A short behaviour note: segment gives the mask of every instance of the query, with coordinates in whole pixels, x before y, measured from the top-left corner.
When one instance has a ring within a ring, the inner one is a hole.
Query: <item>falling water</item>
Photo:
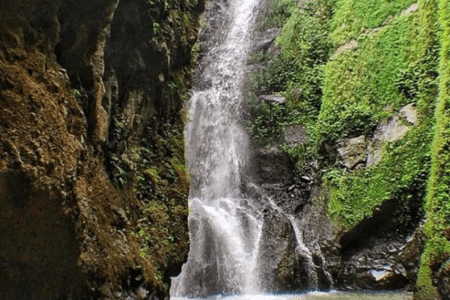
[[[255,272],[258,242],[262,227],[261,222],[255,216],[253,207],[249,202],[239,197],[242,170],[246,166],[248,147],[247,135],[240,121],[240,112],[242,108],[242,89],[245,78],[245,69],[251,44],[251,33],[254,21],[253,14],[254,8],[259,0],[230,0],[228,16],[232,19],[228,28],[221,28],[219,35],[226,35],[219,44],[211,48],[204,59],[207,65],[202,74],[203,82],[198,86],[207,87],[194,89],[189,110],[191,120],[186,128],[188,166],[191,172],[192,183],[190,197],[190,210],[189,223],[191,244],[188,261],[183,267],[181,274],[172,280],[171,297],[189,296],[200,297],[215,293],[252,293],[259,290]]]

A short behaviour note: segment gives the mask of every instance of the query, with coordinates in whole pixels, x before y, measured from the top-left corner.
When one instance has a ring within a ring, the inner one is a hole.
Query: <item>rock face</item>
[[[258,259],[260,261],[259,268],[257,272],[260,278],[259,282],[262,288],[266,291],[297,290],[307,286],[307,282],[302,282],[299,262],[297,261],[296,248],[296,239],[293,227],[289,220],[281,213],[273,210],[267,212],[264,217],[261,240],[260,241]]]
[[[183,164],[183,98],[189,87],[194,63],[191,50],[196,41],[200,13],[204,10],[204,1],[173,1],[155,2],[140,0],[49,1],[7,0],[0,3],[0,216],[0,299],[164,299],[170,278],[179,272],[188,250],[187,213],[187,194],[189,184]]]
[[[409,123],[414,126],[418,124],[419,118],[417,110],[414,104],[410,104],[400,109],[399,114],[390,119],[385,119],[376,128],[373,138],[370,139],[364,136],[337,141],[336,150],[342,163],[347,169],[352,170],[358,167],[369,167],[377,164],[382,160],[383,143],[388,142],[394,142],[402,140],[410,129],[410,125],[405,125]]]
[[[254,165],[255,171],[258,175],[258,181],[271,184],[272,183],[278,183],[291,182],[293,174],[292,171],[292,164],[287,155],[280,150],[276,147],[273,147],[269,149],[263,149],[259,150],[254,159]]]
[[[367,158],[366,151],[367,141],[365,136],[361,136],[359,137],[338,142],[337,151],[340,156],[342,160],[344,165],[349,169],[353,169],[359,165],[365,163]]]

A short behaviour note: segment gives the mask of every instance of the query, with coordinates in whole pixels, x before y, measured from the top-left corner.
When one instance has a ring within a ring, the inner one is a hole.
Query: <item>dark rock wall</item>
[[[162,299],[167,296],[170,277],[178,274],[188,252],[187,199],[189,180],[184,166],[183,131],[184,123],[183,102],[190,87],[195,58],[191,53],[196,42],[200,16],[204,8],[204,1],[147,1],[143,0],[47,1],[7,0],[0,3],[0,216],[0,299]]]

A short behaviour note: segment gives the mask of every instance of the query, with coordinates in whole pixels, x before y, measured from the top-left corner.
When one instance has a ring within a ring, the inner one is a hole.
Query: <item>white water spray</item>
[[[222,43],[213,47],[203,59],[207,65],[201,76],[209,88],[201,90],[194,90],[189,110],[191,120],[186,128],[187,152],[187,160],[192,179],[189,222],[191,245],[188,261],[183,267],[181,274],[172,280],[171,297],[191,296],[196,297],[206,296],[215,293],[252,293],[258,290],[256,271],[257,246],[262,227],[261,222],[254,217],[254,211],[248,202],[239,198],[241,178],[241,172],[247,161],[248,139],[239,119],[243,100],[242,89],[245,78],[245,70],[251,45],[251,30],[254,22],[253,9],[259,0],[230,0],[229,5],[229,14],[232,20],[229,28],[225,28],[219,33],[226,35]]]

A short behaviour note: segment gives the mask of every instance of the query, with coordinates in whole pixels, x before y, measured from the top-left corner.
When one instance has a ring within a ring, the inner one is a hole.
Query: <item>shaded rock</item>
[[[360,136],[360,137],[349,139],[343,140],[338,143],[337,148],[338,153],[342,160],[344,165],[349,169],[354,169],[358,165],[366,162],[366,151],[367,141],[365,136]]]
[[[278,290],[289,290],[301,288],[301,281],[299,271],[297,268],[295,249],[295,234],[292,225],[285,215],[277,211],[271,211],[265,215],[259,249],[258,261],[260,262],[258,273],[262,287],[267,291]]]
[[[309,137],[305,128],[303,125],[291,125],[284,130],[284,139],[287,146],[291,147],[295,147],[299,145],[308,145],[309,143]]]
[[[289,158],[286,154],[281,152],[277,147],[273,147],[269,149],[260,149],[256,155],[254,164],[255,166],[255,174],[258,174],[259,180],[265,183],[271,184],[275,183],[288,182],[292,181],[293,173],[292,163]]]
[[[285,102],[285,97],[277,95],[262,95],[257,98],[261,101],[263,101],[269,104],[269,105],[273,105],[278,104],[283,105]]]
[[[281,32],[281,30],[277,28],[271,28],[261,32],[258,32],[255,36],[254,41],[255,39],[255,46],[253,47],[253,51],[267,51],[274,43],[275,39]]]
[[[416,106],[413,104],[409,104],[401,109],[400,112],[400,116],[401,116],[407,120],[410,123],[414,125],[417,125],[419,120],[418,116],[418,112]]]
[[[408,278],[415,279],[416,275],[418,271],[418,266],[421,255],[424,247],[425,241],[425,236],[420,229],[415,231],[413,235],[408,239],[406,243],[402,248],[402,249],[399,253],[398,259],[402,266],[406,268],[406,277]]]

